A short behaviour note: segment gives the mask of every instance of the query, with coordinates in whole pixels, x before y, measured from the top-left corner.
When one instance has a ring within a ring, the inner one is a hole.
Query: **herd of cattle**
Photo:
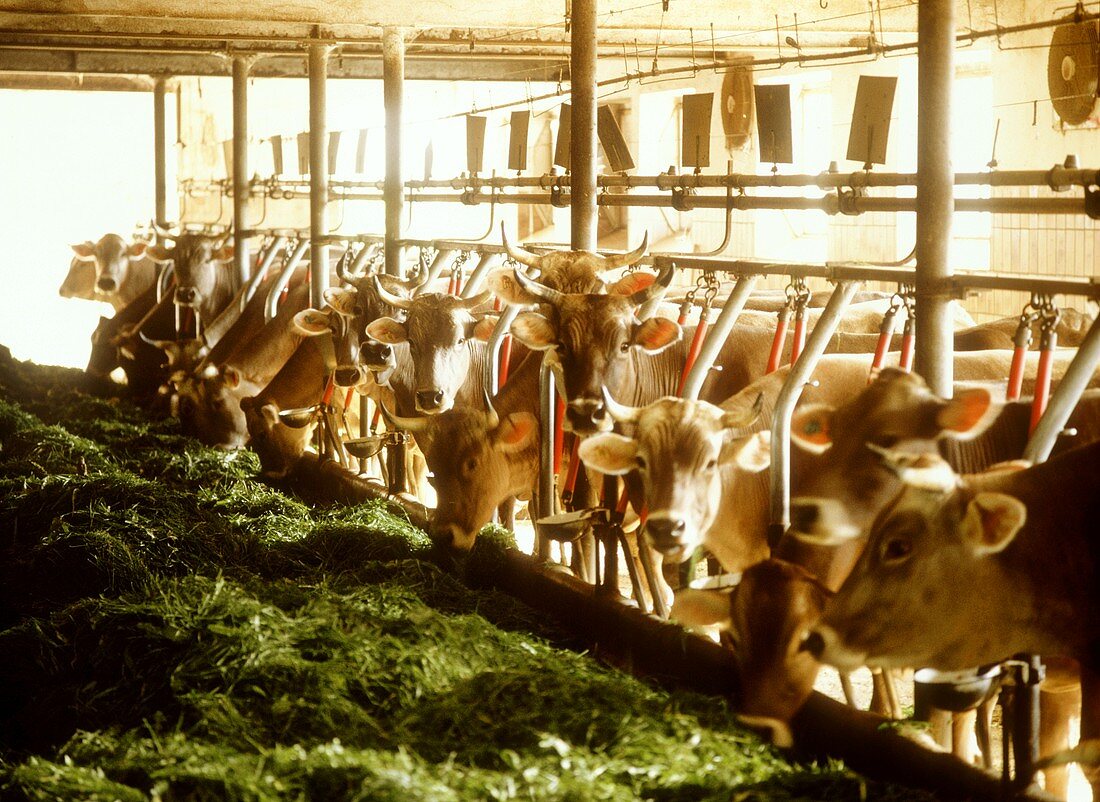
[[[897,368],[896,350],[873,382],[869,372],[888,295],[864,293],[850,306],[807,385],[792,423],[791,528],[773,549],[768,540],[771,415],[790,367],[766,372],[781,296],[755,293],[721,349],[696,401],[676,397],[694,329],[657,305],[675,273],[626,270],[645,250],[609,257],[581,251],[536,254],[504,242],[511,264],[489,274],[485,291],[451,295],[430,272],[405,280],[377,272],[371,259],[339,260],[331,267],[324,309],[311,309],[308,266],[294,272],[273,316],[265,307],[276,276],[264,277],[251,297],[237,286],[225,237],[183,232],[157,246],[110,235],[78,247],[61,295],[110,302],[117,312],[96,327],[87,373],[98,382],[120,367],[134,398],[177,414],[185,431],[212,446],[255,449],[267,477],[283,477],[308,458],[310,428],[280,413],[313,408],[326,398],[355,412],[354,391],[386,408],[388,424],[411,432],[418,449],[411,485],[434,487],[433,538],[457,552],[466,552],[495,513],[538,494],[541,367],[549,359],[565,401],[564,426],[592,477],[580,505],[594,503],[599,475],[621,476],[633,507],[647,512],[641,531],[666,564],[682,562],[702,547],[740,581],[733,589],[677,591],[672,614],[691,625],[719,626],[732,646],[741,675],[743,713],[783,739],[787,723],[810,694],[819,665],[971,669],[1024,652],[1064,659],[1070,673],[1050,671],[1047,686],[1062,701],[1081,684],[1083,738],[1100,737],[1100,620],[1096,577],[1100,548],[1089,538],[1100,504],[1100,390],[1086,390],[1049,462],[1033,467],[1020,463],[1029,428],[1029,403],[1003,401],[1018,317],[976,325],[956,303],[955,397],[938,399],[919,377]],[[508,379],[493,397],[483,387],[488,343],[503,305],[516,305]],[[1056,383],[1092,321],[1069,310],[1060,318],[1053,374]],[[1065,722],[1046,716],[1041,750],[1048,753],[1067,746]],[[1065,794],[1064,778],[1051,772],[1047,790]],[[174,283],[158,280],[159,266],[170,264]],[[1038,353],[1030,352],[1026,375],[1034,376]],[[639,320],[641,307],[658,312]]]

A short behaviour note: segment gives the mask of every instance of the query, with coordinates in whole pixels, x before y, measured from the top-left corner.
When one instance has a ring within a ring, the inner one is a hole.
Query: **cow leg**
[[[973,735],[977,718],[974,710],[951,714],[951,751],[959,759],[969,764],[974,763]]]
[[[667,620],[673,601],[673,591],[669,584],[665,581],[663,571],[663,561],[645,539],[642,533],[638,531],[635,542],[637,559],[646,578],[647,586],[650,592],[654,614]]]
[[[1094,740],[1100,738],[1100,674],[1082,664],[1081,669],[1081,741]],[[1092,789],[1094,800],[1100,800],[1100,766],[1092,766],[1082,763],[1081,768]]]
[[[982,767],[989,771],[993,765],[992,746],[992,720],[995,703],[995,699],[988,699],[976,709],[975,733],[978,747],[982,761]]]
[[[1040,688],[1040,715],[1039,748],[1040,757],[1046,757],[1069,748],[1069,724],[1072,717],[1078,714],[1081,702],[1080,688],[1071,688],[1049,691]],[[1066,766],[1048,768],[1043,771],[1044,787],[1047,792],[1062,799],[1066,799],[1068,790],[1068,770]]]
[[[500,525],[509,530],[514,532],[515,524],[515,505],[516,501],[514,496],[508,496],[500,505],[497,512]]]

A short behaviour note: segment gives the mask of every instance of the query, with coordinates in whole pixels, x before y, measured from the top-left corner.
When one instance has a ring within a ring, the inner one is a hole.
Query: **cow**
[[[955,672],[1002,661],[1018,653],[1062,655],[1080,662],[1082,693],[1081,739],[1100,738],[1100,661],[1094,648],[1100,634],[1096,586],[1100,576],[1100,549],[1093,534],[1100,510],[1100,446],[1100,441],[1076,448],[1033,467],[960,477],[936,454],[913,455],[881,448],[881,457],[901,478],[905,486],[872,522],[867,545],[850,575],[827,605],[819,622],[809,632],[801,646],[822,661],[843,669],[859,665],[890,667],[924,666]],[[1100,790],[1100,775],[1095,767],[1083,767],[1096,792]]]
[[[226,265],[233,259],[233,246],[225,244],[228,235],[211,236],[192,232],[184,232],[178,236],[172,246],[150,245],[145,249],[148,256],[159,263],[173,262],[176,285],[174,299],[176,304],[194,311],[200,326],[209,326],[234,298],[236,291],[236,277]]]
[[[157,282],[158,272],[157,264],[146,255],[148,243],[137,241],[129,244],[119,235],[108,232],[95,243],[89,241],[71,246],[75,254],[75,259],[92,267],[94,272],[94,280],[92,284],[93,299],[108,302],[118,312]],[[65,295],[68,276],[61,289],[61,295]],[[74,271],[74,267],[70,266],[70,277]],[[82,294],[74,297],[88,297]]]
[[[95,278],[95,265],[74,256],[71,261],[68,271],[59,288],[58,293],[60,297],[74,299],[94,301],[99,300],[96,295]]]

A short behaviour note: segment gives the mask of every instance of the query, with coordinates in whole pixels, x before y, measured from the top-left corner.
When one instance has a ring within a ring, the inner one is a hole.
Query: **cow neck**
[[[235,348],[226,355],[225,364],[233,366],[243,375],[258,383],[265,384],[272,379],[291,357],[303,337],[293,329],[293,316],[306,305],[308,289],[300,288],[292,292],[280,308],[275,318],[265,324],[262,315],[255,321],[242,321],[247,327],[241,332],[243,341],[237,343]],[[230,336],[237,334],[235,330]]]
[[[725,571],[734,573],[742,571],[768,556],[767,535],[770,507],[770,470],[753,473],[746,472],[734,465],[724,465],[722,469],[722,493],[717,513],[703,540],[703,544],[719,561]]]

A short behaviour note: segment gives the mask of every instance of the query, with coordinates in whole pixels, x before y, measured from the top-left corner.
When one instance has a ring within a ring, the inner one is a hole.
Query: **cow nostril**
[[[98,288],[102,291],[107,292],[113,291],[116,287],[116,284],[114,280],[109,278],[100,278],[97,283]]]
[[[601,421],[606,419],[608,413],[604,405],[600,404],[592,410],[591,416],[594,421]]]
[[[438,391],[434,394],[433,399],[436,405],[441,405],[444,399],[444,395],[442,391]]]
[[[342,387],[352,387],[359,383],[361,376],[360,370],[356,368],[341,368],[336,371],[334,376],[336,384]]]
[[[816,524],[819,518],[820,511],[817,505],[812,503],[806,503],[792,502],[790,513],[792,526],[796,531],[807,532]]]
[[[825,645],[823,637],[816,631],[811,631],[803,640],[799,647],[799,651],[805,651],[810,653],[815,658],[819,660],[823,652]]]
[[[384,345],[379,351],[382,358],[387,359],[393,355],[393,348],[389,345]]]

